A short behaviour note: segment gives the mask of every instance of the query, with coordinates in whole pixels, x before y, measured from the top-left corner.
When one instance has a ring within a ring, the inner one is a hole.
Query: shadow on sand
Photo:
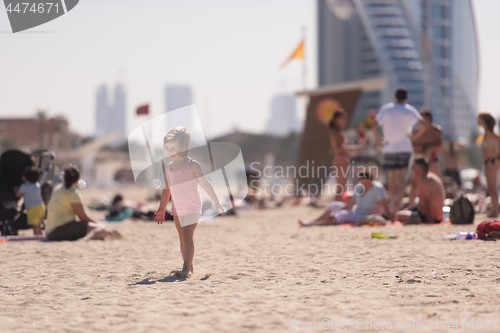
[[[179,277],[171,275],[172,276],[167,276],[161,279],[156,280],[148,278],[146,278],[142,280],[135,283],[132,283],[128,284],[129,286],[144,285],[152,285],[158,282],[166,283],[177,282],[182,282],[188,280],[193,280],[198,279],[201,281],[205,281],[209,279],[210,275],[205,275],[200,278],[195,276],[193,277],[187,278],[183,277]]]

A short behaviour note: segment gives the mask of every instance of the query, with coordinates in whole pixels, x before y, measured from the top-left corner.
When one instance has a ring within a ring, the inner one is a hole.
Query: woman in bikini
[[[348,145],[348,140],[343,129],[346,127],[348,118],[345,111],[341,110],[334,113],[332,119],[329,124],[330,130],[330,138],[331,150],[334,154],[334,156],[332,164],[337,175],[337,180],[335,188],[335,201],[341,201],[343,192],[347,190],[345,187],[347,179],[348,170],[351,160],[348,154],[361,151],[366,147],[361,145]]]
[[[478,119],[478,125],[484,128],[485,133],[481,144],[483,156],[485,175],[487,182],[487,189],[491,199],[491,207],[489,217],[495,218],[498,217],[499,211],[499,199],[497,187],[497,175],[500,164],[500,136],[494,133],[494,129],[496,122],[491,114],[484,112],[479,114]]]

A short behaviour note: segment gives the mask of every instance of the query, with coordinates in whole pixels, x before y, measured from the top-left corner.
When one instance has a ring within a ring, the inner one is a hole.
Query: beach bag
[[[476,231],[479,239],[492,238],[500,238],[500,221],[491,220],[480,223],[477,227]]]
[[[474,208],[471,202],[465,197],[462,194],[460,197],[456,198],[451,206],[450,213],[450,220],[452,224],[472,224],[474,220],[475,213]]]

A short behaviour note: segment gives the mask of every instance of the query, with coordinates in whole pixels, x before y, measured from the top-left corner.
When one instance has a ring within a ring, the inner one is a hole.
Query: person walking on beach
[[[396,212],[395,216],[395,220],[407,224],[434,223],[441,223],[443,216],[443,208],[445,197],[445,190],[441,178],[429,171],[429,164],[424,158],[419,158],[414,161],[412,168],[412,173],[418,181],[418,190],[419,204],[408,209]]]
[[[223,215],[224,209],[219,200],[211,184],[204,175],[200,164],[188,156],[190,148],[190,134],[185,127],[174,127],[164,136],[164,152],[172,161],[165,166],[166,181],[165,188],[162,192],[160,205],[155,214],[155,221],[159,224],[165,221],[165,210],[170,197],[172,197],[172,213],[177,231],[179,236],[181,253],[183,260],[183,267],[181,272],[174,272],[178,277],[187,277],[194,272],[193,266],[194,248],[193,236],[202,211],[202,203],[199,188],[200,184],[212,200],[217,211]]]
[[[24,183],[18,188],[14,189],[17,197],[23,196],[25,208],[27,209],[27,219],[28,225],[33,227],[34,233],[36,235],[42,234],[42,223],[45,217],[46,212],[46,208],[41,196],[41,188],[39,183],[40,173],[39,168],[32,166],[25,169],[23,175],[23,179]]]
[[[395,102],[382,106],[375,119],[375,123],[372,129],[377,145],[382,148],[384,156],[384,166],[388,172],[389,190],[389,195],[393,210],[398,210],[400,207],[405,188],[407,171],[410,158],[413,150],[410,135],[411,129],[417,122],[420,126],[419,130],[412,138],[417,141],[425,132],[429,126],[426,122],[414,107],[406,103],[408,98],[407,90],[404,88],[399,88],[395,94]],[[378,133],[378,126],[382,125],[382,129],[384,141],[381,140]]]
[[[334,154],[332,164],[337,173],[335,196],[335,201],[339,201],[342,199],[342,195],[345,190],[346,181],[347,181],[348,168],[350,164],[350,160],[349,153],[358,152],[362,151],[365,146],[357,145],[348,145],[348,141],[344,130],[347,124],[348,119],[346,111],[341,110],[334,113],[329,125],[330,129],[330,140],[331,150]]]
[[[485,131],[481,145],[482,149],[484,165],[485,175],[487,183],[487,188],[491,201],[491,208],[488,217],[495,218],[499,216],[499,199],[497,187],[497,175],[500,164],[500,136],[493,132],[496,122],[492,115],[483,111],[478,117],[478,125],[482,127]]]

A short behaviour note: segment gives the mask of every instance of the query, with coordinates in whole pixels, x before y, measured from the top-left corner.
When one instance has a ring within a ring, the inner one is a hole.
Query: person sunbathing
[[[396,212],[395,220],[407,224],[434,223],[440,223],[443,217],[443,213],[442,209],[444,204],[445,192],[443,184],[440,178],[432,172],[429,172],[429,163],[424,159],[416,159],[413,164],[412,171],[418,181],[418,194],[419,204],[408,209]]]
[[[378,224],[385,224],[385,219],[380,215],[383,211],[389,219],[392,219],[392,214],[388,206],[387,195],[383,185],[377,181],[374,181],[371,173],[367,172],[363,172],[358,175],[360,182],[355,188],[354,193],[354,197],[350,197],[346,203],[339,201],[333,201],[323,214],[314,220],[310,221],[302,220],[298,221],[301,226],[318,226],[327,225],[350,224],[360,225],[369,224],[374,222]]]

